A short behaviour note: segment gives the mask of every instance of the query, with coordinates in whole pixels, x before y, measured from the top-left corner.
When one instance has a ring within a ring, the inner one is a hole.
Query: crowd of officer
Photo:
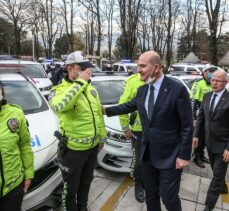
[[[81,51],[77,51],[70,54],[67,58],[65,67],[61,67],[57,70],[50,70],[51,76],[54,86],[49,97],[49,104],[58,117],[59,121],[60,130],[57,136],[60,140],[57,159],[59,167],[61,171],[64,185],[62,196],[62,203],[64,210],[73,211],[87,211],[87,204],[90,187],[93,177],[93,173],[97,158],[97,154],[105,142],[106,136],[106,131],[99,96],[97,91],[92,85],[90,79],[93,65],[89,62]],[[30,143],[30,136],[25,117],[21,108],[16,105],[8,104],[4,97],[3,85],[0,84],[0,116],[1,120],[0,125],[0,173],[1,171],[0,180],[1,185],[0,196],[0,210],[20,210],[22,203],[24,193],[26,193],[34,176],[33,155]],[[125,135],[126,139],[131,140],[133,152],[133,158],[131,168],[131,174],[135,182],[135,194],[136,200],[142,203],[145,199],[140,160],[140,143],[142,136],[142,128],[138,112],[135,112],[130,115],[119,115],[120,122]],[[195,82],[192,87],[190,96],[192,108],[194,125],[197,118],[197,114],[203,99],[204,94],[211,91],[210,79],[216,68],[211,66],[205,68],[203,72],[203,77]],[[119,101],[120,104],[130,101],[136,96],[138,88],[145,84],[140,78],[139,72],[130,76],[126,81],[123,93]],[[199,167],[204,168],[204,163],[209,163],[208,158],[204,154],[205,140],[204,142],[204,131],[199,139],[199,144],[193,151],[193,160]],[[108,65],[108,69],[112,67]]]

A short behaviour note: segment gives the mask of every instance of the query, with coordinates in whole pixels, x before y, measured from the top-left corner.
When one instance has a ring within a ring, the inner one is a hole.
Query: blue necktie
[[[150,94],[148,100],[148,116],[150,120],[151,120],[153,112],[154,106],[154,86],[152,85],[150,85],[149,89],[150,87]]]

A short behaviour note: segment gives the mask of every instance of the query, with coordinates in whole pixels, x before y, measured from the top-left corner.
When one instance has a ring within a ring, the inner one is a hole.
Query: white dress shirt
[[[144,105],[147,112],[147,116],[148,114],[148,101],[150,93],[150,86],[152,86],[153,84],[154,88],[154,104],[155,104],[160,88],[164,78],[164,77],[163,73],[162,76],[156,81],[152,84],[149,84],[147,92],[145,99],[145,101]]]

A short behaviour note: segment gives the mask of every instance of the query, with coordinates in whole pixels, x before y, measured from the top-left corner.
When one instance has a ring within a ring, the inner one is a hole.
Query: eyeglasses
[[[226,81],[225,80],[221,80],[211,79],[211,81],[210,79],[211,83],[225,83]]]

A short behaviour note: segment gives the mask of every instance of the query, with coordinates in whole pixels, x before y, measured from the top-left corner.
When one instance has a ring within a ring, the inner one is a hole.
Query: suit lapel
[[[159,111],[161,107],[160,105],[162,105],[169,91],[169,82],[167,77],[165,76],[164,80],[163,80],[160,88],[159,91],[155,104],[155,109],[156,107],[158,112]]]
[[[225,90],[218,102],[215,108],[213,113],[212,118],[216,116],[215,115],[219,112],[218,111],[222,106],[224,103],[228,101],[228,95],[226,90]]]

